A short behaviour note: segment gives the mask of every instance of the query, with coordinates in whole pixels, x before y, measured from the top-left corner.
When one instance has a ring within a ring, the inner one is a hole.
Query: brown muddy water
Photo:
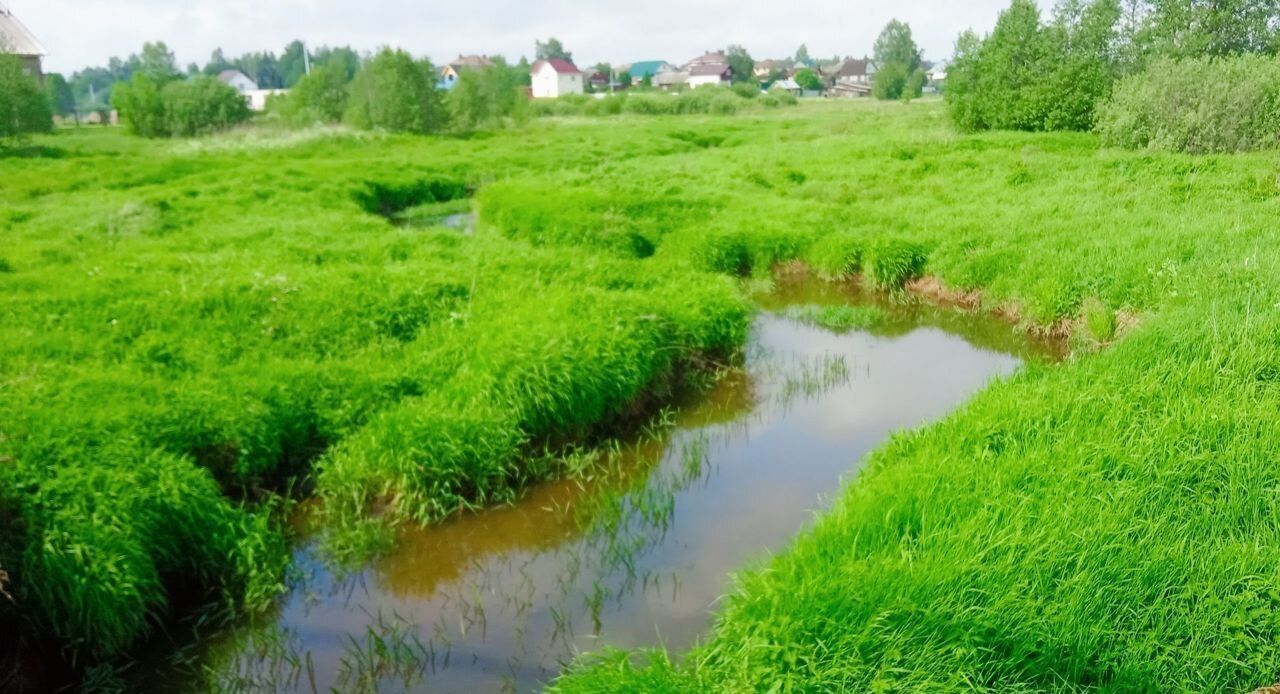
[[[182,670],[180,689],[271,691],[528,691],[550,682],[575,654],[605,647],[665,646],[681,652],[709,630],[720,597],[732,588],[731,574],[780,550],[858,474],[861,459],[894,433],[945,416],[994,378],[1010,374],[1026,361],[1049,362],[1058,352],[1053,344],[1035,344],[998,319],[934,307],[889,304],[849,287],[808,283],[783,286],[763,297],[743,368],[730,374],[705,394],[675,410],[663,432],[621,447],[588,479],[550,483],[530,488],[517,503],[404,532],[397,550],[351,576],[332,572],[313,541],[303,539],[293,553],[300,577],[269,625],[234,629],[213,639]],[[794,304],[865,305],[879,301],[888,318],[873,331],[836,332],[795,322],[780,313]]]

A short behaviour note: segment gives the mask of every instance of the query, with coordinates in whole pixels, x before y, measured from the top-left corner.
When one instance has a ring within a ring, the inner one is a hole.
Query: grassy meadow
[[[288,556],[278,510],[292,498],[317,495],[332,518],[335,554],[357,556],[381,544],[386,523],[433,521],[458,509],[505,501],[526,482],[563,473],[557,455],[647,413],[687,376],[731,359],[744,342],[753,309],[740,277],[768,278],[777,265],[800,259],[824,278],[860,277],[879,290],[915,289],[1005,314],[1028,329],[1072,333],[1076,356],[1060,366],[1030,366],[936,425],[900,435],[786,553],[742,574],[705,643],[691,653],[586,656],[556,686],[563,691],[1052,689],[1243,690],[1280,681],[1280,516],[1277,511],[1280,387],[1280,171],[1273,153],[1200,156],[1105,150],[1092,134],[955,134],[939,101],[906,104],[820,103],[726,115],[563,117],[463,139],[250,130],[193,141],[141,141],[110,130],[65,130],[0,158],[0,573],[0,625],[22,635],[19,658],[73,652],[79,664],[123,659],[167,615],[211,598],[252,611],[279,595]],[[473,205],[480,216],[473,236],[425,223]],[[805,315],[809,321],[850,328],[875,322],[874,314]]]

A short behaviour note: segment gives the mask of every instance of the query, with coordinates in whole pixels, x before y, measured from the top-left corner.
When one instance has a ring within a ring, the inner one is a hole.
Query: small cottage
[[[246,96],[251,92],[255,92],[259,90],[258,85],[249,77],[239,70],[232,69],[222,71],[218,77],[220,81],[234,88],[241,94]]]
[[[571,62],[562,59],[538,60],[531,68],[531,91],[533,98],[556,98],[571,94],[583,94],[585,90],[583,73]]]
[[[820,70],[823,77],[827,80],[828,84],[833,86],[837,83],[854,84],[870,84],[875,71],[875,65],[868,59],[858,59],[846,58],[838,62],[824,66]]]
[[[728,65],[727,57],[723,51],[710,51],[699,57],[693,59],[684,65],[683,70],[691,72],[693,68],[708,65]]]
[[[710,85],[715,86],[727,86],[731,83],[733,74],[732,68],[727,63],[704,63],[690,68],[687,83],[690,88]]]
[[[0,50],[17,55],[23,66],[24,71],[43,85],[42,58],[48,54],[43,46],[4,4],[0,3]]]
[[[233,69],[221,72],[218,77],[220,81],[234,88],[244,98],[246,103],[251,110],[259,112],[266,110],[271,97],[286,94],[288,90],[280,89],[260,89],[256,82],[239,70]]]
[[[455,86],[462,72],[470,70],[482,70],[493,66],[492,62],[488,57],[477,55],[465,56],[459,55],[457,59],[440,68],[440,79],[437,84],[439,89],[450,90]]]
[[[791,76],[792,71],[792,65],[789,61],[775,60],[769,60],[757,61],[754,65],[753,74],[756,79],[760,81],[764,81],[776,74],[780,74],[787,77]]]
[[[657,73],[653,78],[653,85],[659,89],[665,91],[676,91],[682,89],[687,86],[689,78],[689,73],[681,70],[670,70]]]
[[[629,74],[634,82],[638,83],[648,79],[652,82],[659,73],[677,71],[676,67],[665,61],[657,60],[651,60],[647,61],[641,61],[618,67],[618,74],[626,73]]]
[[[804,95],[804,90],[794,79],[789,78],[775,81],[769,88],[769,91],[782,91],[789,92],[795,96],[799,97]]]
[[[593,91],[600,92],[609,91],[612,85],[609,75],[598,71],[591,74],[588,78],[587,82]]]

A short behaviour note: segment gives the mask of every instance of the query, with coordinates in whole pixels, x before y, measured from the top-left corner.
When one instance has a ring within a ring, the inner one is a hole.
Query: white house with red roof
[[[584,75],[573,63],[562,59],[538,60],[531,68],[532,96],[536,98],[556,98],[570,94],[581,94],[585,93],[584,82]]]

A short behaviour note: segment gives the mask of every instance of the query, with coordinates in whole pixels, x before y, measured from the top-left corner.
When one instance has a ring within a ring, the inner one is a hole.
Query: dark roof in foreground
[[[21,56],[44,56],[48,53],[39,41],[5,5],[0,4],[0,49]]]

